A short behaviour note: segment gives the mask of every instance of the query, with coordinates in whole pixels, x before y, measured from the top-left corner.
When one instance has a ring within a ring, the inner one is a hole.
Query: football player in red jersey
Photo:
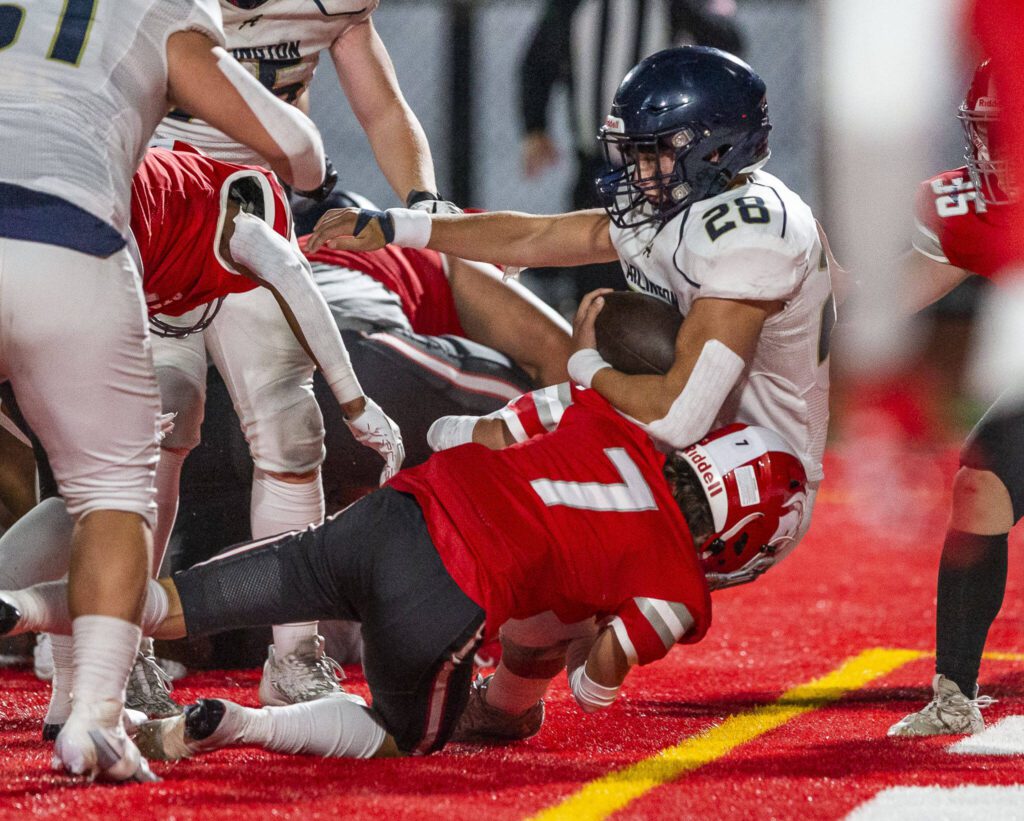
[[[427,753],[443,747],[468,699],[474,648],[508,621],[546,614],[564,624],[594,618],[603,626],[570,652],[569,684],[582,709],[593,712],[613,703],[630,667],[662,659],[675,644],[700,641],[710,624],[711,606],[705,572],[756,552],[774,550],[796,537],[807,492],[806,474],[798,455],[774,431],[736,424],[714,432],[697,444],[666,457],[641,428],[621,415],[593,390],[575,389],[575,401],[554,432],[501,452],[470,444],[434,455],[423,465],[401,471],[390,483],[313,529],[238,546],[150,588],[143,622],[159,636],[170,637],[299,619],[343,618],[361,620],[365,646],[364,667],[373,698],[372,710],[349,699],[330,699],[254,711],[222,700],[204,700],[177,717],[147,724],[139,736],[146,754],[173,759],[233,744],[258,744],[277,751],[353,757]],[[61,581],[0,595],[0,633],[66,627]]]
[[[988,703],[987,697],[978,697],[977,679],[987,633],[1002,605],[1007,573],[1008,532],[1024,513],[1024,415],[1018,402],[1004,395],[989,409],[973,431],[961,453],[959,470],[954,480],[951,516],[944,543],[938,578],[936,633],[937,652],[932,701],[920,711],[907,716],[889,729],[890,736],[923,736],[980,732],[985,726],[979,708]],[[1019,195],[1000,149],[1003,139],[992,63],[988,59],[978,66],[959,113],[966,137],[966,166],[937,175],[921,184],[917,201],[917,231],[908,266],[907,308],[916,310],[934,301],[972,274],[992,279],[1019,260],[1004,239]]]

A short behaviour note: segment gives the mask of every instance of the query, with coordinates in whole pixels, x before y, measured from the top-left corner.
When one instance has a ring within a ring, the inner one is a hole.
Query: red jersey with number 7
[[[460,588],[487,612],[488,633],[493,635],[504,621],[552,611],[566,624],[592,617],[610,620],[630,661],[642,664],[661,658],[676,641],[695,642],[704,636],[711,619],[710,596],[686,522],[663,475],[665,458],[641,429],[621,416],[595,392],[574,388],[574,401],[554,432],[497,452],[473,443],[438,453],[421,466],[401,471],[389,485],[416,496],[441,559]]]

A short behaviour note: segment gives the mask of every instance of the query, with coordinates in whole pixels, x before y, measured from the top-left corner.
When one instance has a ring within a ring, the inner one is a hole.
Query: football
[[[605,294],[603,307],[597,316],[595,324],[598,351],[605,360],[616,369],[626,373],[640,375],[646,374],[661,375],[669,370],[674,360],[676,338],[683,318],[676,308],[656,298],[636,292],[623,291]]]

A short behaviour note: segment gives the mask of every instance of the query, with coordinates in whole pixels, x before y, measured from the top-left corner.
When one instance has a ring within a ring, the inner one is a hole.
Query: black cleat
[[[44,742],[54,742],[59,734],[64,725],[61,723],[50,723],[44,722],[42,730],[42,738]]]
[[[185,724],[185,737],[190,740],[201,741],[210,737],[219,727],[226,713],[226,708],[223,701],[215,699],[201,699],[194,704],[188,706],[184,708]]]
[[[13,604],[1,598],[0,599],[0,635],[5,635],[16,628],[21,618],[20,610]]]

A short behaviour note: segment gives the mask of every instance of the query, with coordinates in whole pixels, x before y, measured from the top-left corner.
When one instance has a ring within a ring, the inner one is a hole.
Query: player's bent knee
[[[961,467],[954,478],[951,525],[954,529],[984,535],[992,535],[1008,532],[1014,523],[1013,508],[1009,491],[1001,479],[993,472]]]
[[[325,457],[323,419],[318,405],[311,394],[298,403],[275,413],[257,417],[246,426],[246,434],[255,466],[268,474],[299,476],[316,472]]]
[[[533,647],[517,644],[503,637],[502,644],[502,662],[509,671],[520,677],[530,679],[552,679],[565,667],[567,641],[541,647]]]

